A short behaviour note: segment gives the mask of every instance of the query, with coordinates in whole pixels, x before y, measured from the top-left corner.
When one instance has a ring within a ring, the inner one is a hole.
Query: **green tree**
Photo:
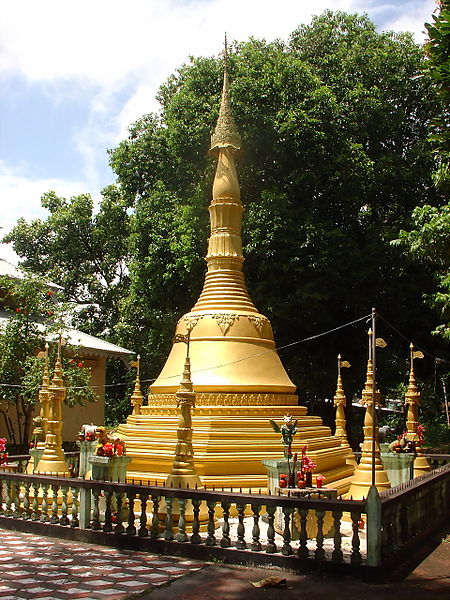
[[[401,330],[414,329],[415,341],[422,342],[437,323],[432,311],[421,308],[422,293],[433,290],[434,273],[406,258],[400,248],[390,245],[400,229],[407,229],[413,208],[424,205],[438,206],[442,199],[430,182],[435,160],[427,141],[430,119],[436,116],[440,108],[430,75],[419,76],[426,65],[423,52],[409,34],[378,33],[368,17],[327,12],[294,31],[289,41],[269,43],[254,39],[236,45],[229,62],[233,110],[244,142],[238,168],[245,211],[243,233],[246,281],[257,307],[271,319],[279,345],[309,336],[370,312],[372,305]],[[160,89],[161,115],[145,115],[130,127],[128,138],[110,151],[110,163],[117,176],[116,202],[125,234],[116,233],[120,249],[113,257],[112,265],[125,263],[129,271],[122,287],[116,288],[110,314],[105,303],[111,339],[142,353],[144,379],[156,377],[166,357],[177,318],[194,304],[202,285],[208,230],[208,206],[215,162],[207,157],[209,137],[217,118],[224,64],[217,58],[197,58],[182,66]],[[340,352],[356,366],[349,393],[360,389],[365,365],[365,336],[362,326],[283,353],[283,358],[303,398],[333,394],[335,356]],[[44,243],[33,246],[30,230],[21,239],[17,230],[9,236],[17,252],[39,267],[49,248]],[[387,379],[396,379],[407,348],[391,343],[390,348],[399,358],[380,360]],[[81,283],[87,281],[80,260],[73,279]],[[92,269],[95,283],[99,272]],[[61,277],[51,276],[65,286]]]
[[[408,255],[434,270],[437,288],[425,294],[426,301],[438,311],[443,322],[434,331],[445,339],[450,340],[450,202],[439,206],[418,204],[412,213],[408,228],[400,231],[399,239],[393,240],[392,245],[403,247]],[[429,137],[438,164],[434,176],[435,186],[444,193],[450,191],[450,7],[450,2],[441,0],[439,13],[433,16],[433,24],[425,24],[429,35],[425,48],[427,59],[424,65],[424,72],[430,79],[442,101],[442,111],[432,122],[432,133]]]
[[[426,300],[439,311],[440,317],[444,322],[436,328],[435,332],[450,342],[450,201],[446,204],[438,207],[427,205],[418,207],[413,211],[411,221],[414,228],[409,231],[401,230],[399,239],[393,243],[404,246],[412,257],[422,262],[434,271],[438,286],[437,291],[426,295]]]
[[[450,191],[450,2],[446,0],[441,0],[439,13],[432,16],[433,23],[425,24],[429,38],[425,46],[425,51],[428,59],[425,71],[432,79],[443,101],[443,109],[441,114],[433,121],[434,131],[430,139],[433,145],[438,162],[438,167],[435,173],[435,183],[447,193]]]
[[[238,166],[244,207],[245,272],[251,294],[260,310],[271,318],[279,345],[332,327],[366,313],[375,305],[388,319],[406,332],[414,322],[417,339],[426,337],[433,315],[420,307],[421,291],[433,288],[433,275],[418,264],[412,266],[399,249],[389,244],[406,225],[415,206],[426,203],[434,206],[440,198],[431,184],[433,156],[426,142],[429,121],[437,109],[436,94],[428,77],[418,77],[424,67],[424,54],[408,34],[378,34],[368,17],[327,12],[293,33],[289,43],[254,40],[237,44],[229,62],[233,110],[243,138],[243,152]],[[207,156],[209,136],[217,117],[223,69],[220,59],[198,58],[178,70],[160,90],[161,116],[145,116],[130,128],[130,136],[109,154],[120,186],[135,209],[132,218],[133,244],[129,293],[121,326],[125,330],[137,324],[144,337],[150,331],[149,355],[153,360],[150,375],[156,376],[167,350],[176,319],[194,303],[202,282],[202,260],[207,244],[206,206],[209,201],[214,164]],[[301,348],[282,356],[297,384],[311,395],[333,393],[335,354],[343,350],[356,366],[359,387],[364,363],[362,329],[328,337],[315,347]],[[398,377],[397,361],[387,361],[388,378]],[[408,350],[394,344],[390,347],[400,355]]]
[[[90,195],[80,195],[67,199],[59,197],[53,192],[48,192],[41,197],[41,204],[50,213],[46,219],[36,219],[28,223],[21,218],[14,229],[4,238],[5,242],[13,242],[15,250],[23,260],[21,264],[35,273],[48,278],[62,286],[64,299],[79,304],[80,308],[74,315],[76,325],[88,333],[97,334],[112,326],[118,319],[117,307],[118,301],[126,292],[128,279],[126,265],[128,237],[128,222],[127,207],[119,190],[114,186],[108,186],[103,192],[98,211],[94,213],[94,204]]]
[[[0,278],[0,302],[9,317],[0,332],[0,414],[3,419],[8,432],[9,440],[12,444],[26,445],[30,438],[33,414],[38,400],[38,391],[42,381],[44,359],[40,356],[45,345],[45,338],[52,334],[57,337],[57,333],[62,326],[63,309],[55,299],[56,294],[43,280],[30,274],[22,279],[14,279],[4,276]],[[90,386],[90,372],[79,359],[65,358],[63,364],[65,383],[68,388],[66,403],[71,406],[77,403],[83,404],[94,399],[95,394]],[[52,360],[56,350],[54,344]]]

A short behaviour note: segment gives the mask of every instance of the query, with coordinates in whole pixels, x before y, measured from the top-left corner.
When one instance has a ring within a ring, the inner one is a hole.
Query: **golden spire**
[[[227,46],[225,41],[224,77],[222,99],[216,127],[211,142],[211,152],[217,155],[217,163],[212,192],[212,201],[209,208],[211,224],[211,231],[206,259],[208,266],[204,288],[192,312],[216,310],[244,311],[258,313],[248,293],[242,269],[244,260],[242,248],[241,232],[243,207],[240,198],[240,188],[233,154],[240,149],[241,140],[232,115],[230,102],[227,66]]]
[[[347,438],[345,413],[346,399],[342,383],[341,368],[350,368],[350,362],[341,360],[341,355],[338,355],[337,360],[337,373],[338,371],[336,392],[334,398],[334,404],[336,408],[335,423],[335,436],[339,438],[341,442],[341,446],[347,449],[348,452],[347,463],[356,466],[356,461],[354,455]]]
[[[49,356],[48,358],[49,345],[47,342],[45,345],[44,359],[44,363],[43,376],[41,389],[46,389],[48,388],[50,384],[49,367]]]
[[[231,148],[236,151],[241,150],[241,137],[237,129],[231,109],[231,105],[229,91],[228,66],[228,54],[227,39],[225,35],[224,62],[224,71],[222,95],[218,118],[214,132],[211,138],[211,143],[210,152],[214,152],[224,148]]]
[[[189,313],[185,314],[178,322],[174,342],[178,341],[177,336],[191,332],[192,361],[198,366],[194,376],[194,385],[197,393],[235,393],[250,394],[257,393],[294,394],[295,387],[285,371],[277,353],[269,320],[257,311],[248,293],[243,271],[244,260],[241,235],[243,207],[240,196],[240,188],[235,163],[235,153],[239,150],[241,142],[231,111],[229,93],[226,46],[222,101],[216,128],[212,137],[211,148],[217,162],[212,191],[212,200],[209,207],[211,229],[206,257],[207,269],[203,288],[199,298]],[[168,359],[159,377],[151,387],[152,394],[175,393],[183,371],[184,353],[179,344],[174,343]],[[288,402],[297,402],[293,395]]]
[[[130,363],[131,365],[136,367],[136,374],[135,385],[133,393],[130,399],[131,404],[133,408],[132,414],[134,415],[141,414],[141,407],[143,403],[143,395],[141,391],[140,378],[140,354],[137,355],[137,360]]]
[[[63,426],[62,415],[62,407],[66,394],[66,389],[64,385],[61,360],[61,348],[63,344],[63,338],[62,331],[60,331],[58,343],[57,356],[55,364],[53,377],[50,385],[48,389],[49,395],[49,408],[47,424],[47,428],[44,451],[35,470],[36,474],[50,474],[56,476],[69,476],[69,472],[62,447],[62,430]]]
[[[381,454],[378,439],[378,423],[376,411],[375,411],[372,403],[379,404],[380,394],[376,388],[376,383],[374,379],[373,360],[373,333],[371,328],[368,333],[368,339],[369,343],[367,369],[365,386],[362,395],[362,403],[366,406],[363,429],[364,433],[364,439],[361,448],[362,452],[361,459],[355,471],[347,497],[352,497],[356,500],[366,497],[372,484],[373,472],[374,474],[374,484],[379,491],[391,487],[387,474],[384,469],[381,459]],[[375,344],[383,347],[387,344],[382,340],[383,344]]]
[[[201,481],[195,469],[194,462],[194,452],[192,442],[192,418],[191,411],[195,404],[195,395],[191,378],[191,374],[189,352],[189,344],[187,340],[187,349],[182,379],[179,388],[176,393],[178,413],[177,441],[174,460],[172,466],[171,472],[166,482],[166,486],[183,487],[189,487],[202,486]]]
[[[414,358],[423,358],[423,354],[419,351],[414,351],[414,346],[411,342],[410,347],[410,368],[408,388],[405,397],[405,402],[408,404],[414,404],[419,405],[420,399],[420,393],[418,390],[415,378],[414,367]]]
[[[376,382],[374,381],[373,362],[373,332],[369,327],[368,334],[368,358],[366,374],[366,379],[364,388],[362,392],[362,404],[365,405],[371,406],[373,401],[373,397],[375,397],[375,404],[379,404],[380,399],[380,395],[379,391],[375,389],[375,393],[373,388],[376,388]]]
[[[414,461],[414,478],[431,470],[430,466],[422,451],[420,440],[420,436],[418,435],[420,394],[417,387],[414,370],[414,358],[423,358],[423,353],[419,351],[415,351],[412,342],[410,345],[410,366],[409,381],[407,391],[405,395],[405,402],[408,406],[406,423],[407,427],[407,438],[415,443],[415,447],[416,457]]]
[[[63,343],[63,333],[61,330],[59,333],[59,337],[57,349],[57,356],[54,369],[52,381],[52,388],[63,388],[64,384],[62,376],[61,351]]]
[[[49,389],[50,385],[49,362],[48,352],[49,350],[49,345],[47,342],[45,345],[44,361],[44,365],[42,383],[39,393],[40,412],[40,416],[42,420],[41,424],[44,434],[48,433],[47,432],[47,423],[49,416]],[[44,446],[44,441],[40,441],[38,445],[43,448]]]

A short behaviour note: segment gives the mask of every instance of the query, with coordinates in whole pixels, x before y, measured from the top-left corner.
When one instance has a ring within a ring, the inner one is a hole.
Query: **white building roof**
[[[0,276],[8,276],[14,279],[24,279],[25,275],[24,271],[20,267],[13,264],[4,259],[0,258]],[[49,287],[56,290],[62,290],[63,288],[57,284],[48,280],[45,284]]]
[[[75,329],[69,327],[62,333],[70,345],[78,347],[88,353],[93,355],[116,356],[125,360],[131,357],[134,353],[127,349]],[[14,315],[0,309],[0,329],[3,329]],[[48,336],[48,341],[55,342],[58,337],[54,334]],[[43,324],[37,322],[38,328],[44,330]]]

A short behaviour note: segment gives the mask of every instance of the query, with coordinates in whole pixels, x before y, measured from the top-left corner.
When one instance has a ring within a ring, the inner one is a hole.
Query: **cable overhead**
[[[299,344],[315,340],[345,328],[356,324],[362,321],[368,322],[371,318],[371,314],[368,314],[323,332],[297,340],[276,348],[277,352],[290,348]],[[253,358],[260,356],[273,351],[271,350],[264,351],[226,363],[205,368],[206,369],[193,369],[192,374],[225,367]],[[88,387],[93,388],[107,388],[132,385],[132,382],[119,382],[102,385],[93,385],[67,387],[67,389],[75,389],[80,390]],[[376,315],[381,318],[392,330],[409,344],[414,342],[397,329],[379,313]],[[450,364],[449,360],[444,359],[437,357],[414,343],[414,347],[421,351],[426,355],[431,358],[437,363],[445,363]],[[21,388],[30,390],[34,389],[38,390],[40,386],[32,388],[24,385],[14,384],[8,384],[0,383],[0,387],[15,388]],[[151,384],[157,379],[143,379],[141,383]],[[178,375],[181,377],[181,373]]]

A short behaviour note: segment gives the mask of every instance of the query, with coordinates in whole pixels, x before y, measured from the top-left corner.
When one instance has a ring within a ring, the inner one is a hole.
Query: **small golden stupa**
[[[362,453],[360,461],[355,471],[347,497],[356,500],[360,500],[367,497],[372,484],[380,491],[391,487],[388,477],[381,460],[381,454],[378,436],[378,420],[374,405],[379,404],[380,400],[380,393],[376,388],[376,384],[374,370],[374,349],[372,341],[373,333],[370,328],[368,333],[369,347],[365,387],[362,393],[362,402],[366,407],[364,422],[364,438],[361,449]]]
[[[65,458],[62,445],[62,430],[63,426],[62,415],[62,405],[66,396],[66,389],[62,377],[61,351],[62,339],[62,335],[60,335],[58,346],[58,351],[52,381],[48,388],[48,394],[49,402],[46,425],[46,434],[43,454],[38,463],[34,469],[34,474],[43,474],[62,477],[69,477],[69,470]]]
[[[244,278],[241,227],[243,209],[234,158],[242,144],[231,112],[226,52],[223,89],[218,121],[212,137],[210,151],[217,159],[210,211],[211,231],[206,259],[207,269],[203,290],[194,307],[178,321],[173,346],[162,372],[152,386],[147,405],[142,406],[139,414],[132,414],[117,432],[126,439],[128,453],[132,458],[128,471],[128,478],[164,483],[171,470],[177,442],[177,410],[176,393],[185,361],[184,344],[175,341],[189,334],[193,386],[196,393],[196,405],[192,417],[195,468],[204,485],[240,488],[267,488],[266,472],[261,460],[281,458],[281,443],[269,424],[269,419],[278,420],[289,413],[299,421],[299,432],[296,438],[299,448],[307,443],[308,455],[318,464],[317,471],[325,475],[327,484],[345,492],[354,468],[346,463],[348,451],[323,423],[319,417],[309,416],[305,407],[299,407],[294,385],[283,367],[277,352],[270,321],[256,309],[248,293]]]
[[[338,355],[337,364],[338,362],[338,371],[336,392],[334,398],[334,406],[336,407],[335,424],[335,436],[339,438],[342,446],[347,449],[347,463],[356,467],[357,463],[352,449],[347,439],[346,422],[345,410],[346,404],[346,397],[344,392],[341,373],[341,368],[350,368],[350,362],[341,360],[341,355]]]
[[[194,452],[192,442],[192,416],[191,412],[195,405],[195,395],[191,379],[191,370],[189,354],[189,336],[187,336],[188,352],[186,356],[182,380],[179,388],[176,393],[177,405],[178,411],[177,444],[175,450],[175,455],[170,474],[167,479],[165,485],[169,487],[193,488],[202,486],[202,482],[195,470],[194,459]]]
[[[405,396],[405,402],[408,406],[406,423],[407,427],[407,439],[415,442],[415,448],[416,456],[413,467],[414,470],[413,475],[417,477],[431,471],[431,468],[423,453],[420,437],[418,430],[419,425],[418,421],[420,397],[415,378],[414,367],[414,358],[423,358],[423,353],[419,351],[414,351],[414,346],[410,343],[410,370],[408,387]]]

